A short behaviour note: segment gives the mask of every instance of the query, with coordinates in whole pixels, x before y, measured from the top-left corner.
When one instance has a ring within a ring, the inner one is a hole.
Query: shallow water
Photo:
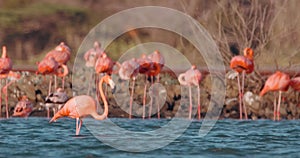
[[[199,128],[201,127],[202,121],[192,121],[183,134],[166,146],[161,148],[145,152],[131,152],[121,151],[103,143],[99,140],[88,130],[87,126],[83,125],[79,136],[75,136],[75,120],[66,118],[61,119],[52,124],[48,123],[49,119],[45,118],[34,117],[26,119],[14,118],[0,120],[0,157],[129,157],[225,157],[239,157],[243,156],[252,157],[268,157],[272,156],[279,157],[300,157],[300,121],[296,120],[289,121],[285,120],[277,122],[270,120],[247,121],[231,120],[219,120],[212,129],[206,136],[202,137],[198,135]],[[133,120],[113,118],[109,120],[130,131],[136,131],[143,132],[158,129],[162,126],[167,125],[170,120],[164,119],[159,120],[155,119],[149,120],[131,119]],[[112,140],[118,143],[118,131],[104,130],[101,136],[108,140]],[[109,121],[98,121],[88,118],[83,123],[89,124],[94,122],[97,125],[103,125]],[[130,147],[130,144],[135,142],[135,138],[130,141],[126,142]],[[154,144],[149,144],[149,148],[153,147]],[[170,132],[170,139],[172,134],[176,132]],[[183,119],[183,123],[187,121]]]

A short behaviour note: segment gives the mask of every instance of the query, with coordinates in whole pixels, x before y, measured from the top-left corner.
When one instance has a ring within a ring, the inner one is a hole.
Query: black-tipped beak
[[[114,86],[111,91],[112,91],[112,94],[114,94],[116,90],[116,86]]]

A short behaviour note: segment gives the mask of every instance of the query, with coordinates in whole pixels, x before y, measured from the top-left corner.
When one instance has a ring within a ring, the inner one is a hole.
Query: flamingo
[[[133,58],[130,60],[124,61],[121,65],[119,71],[119,75],[122,80],[130,80],[132,77],[133,81],[131,90],[130,99],[129,117],[129,119],[131,119],[132,115],[132,110],[133,96],[135,83],[136,77],[138,74],[138,69],[139,65],[137,61],[137,59]]]
[[[84,55],[84,58],[86,62],[86,67],[94,67],[97,59],[101,56],[102,53],[104,53],[102,49],[101,48],[101,44],[99,42],[95,41],[94,44],[93,48],[89,49]]]
[[[53,57],[49,58],[45,58],[39,63],[38,64],[38,69],[36,73],[37,74],[38,74],[47,75],[45,74],[53,75],[61,77],[68,75],[68,67],[65,65],[64,64],[60,65],[59,64]],[[52,77],[51,78],[49,82],[49,86],[48,95],[51,93]],[[63,72],[61,71],[62,69],[63,71]]]
[[[12,116],[15,117],[28,117],[31,113],[33,109],[33,105],[32,102],[30,102],[28,98],[26,97],[28,96],[22,96],[16,106],[14,110],[14,112]]]
[[[230,63],[230,68],[237,72],[238,74],[237,78],[239,93],[239,103],[240,115],[240,119],[242,119],[242,108],[243,106],[245,117],[245,119],[248,119],[246,106],[242,103],[244,91],[244,83],[245,73],[250,74],[248,73],[252,73],[254,69],[253,54],[253,50],[250,48],[245,48],[244,51],[244,56],[237,56],[233,57]],[[240,83],[240,79],[239,74],[242,73],[242,86]]]
[[[12,80],[8,84],[6,79],[6,84],[4,87],[0,87],[3,89],[0,92],[0,116],[1,118],[2,108],[2,92],[6,93],[5,94],[6,110],[6,118],[10,117],[9,116],[8,103],[8,99],[7,90],[8,86],[15,82],[15,80],[19,79],[20,78],[20,74],[16,73],[12,71],[12,66],[13,64],[11,60],[7,55],[7,53],[6,46],[3,46],[2,49],[2,56],[0,59],[0,86],[2,86],[2,82],[1,84],[2,79],[3,79],[11,78]]]
[[[57,46],[56,46],[54,50],[52,50],[46,54],[45,58],[43,59],[48,59],[52,58],[60,65],[65,65],[65,67],[67,63],[70,59],[71,51],[69,47],[63,42],[62,42]],[[64,84],[65,76],[61,76],[62,78],[62,87],[64,90]],[[56,75],[55,78],[55,89],[57,88],[56,85],[57,85],[56,82]]]
[[[165,62],[164,58],[159,51],[155,50],[152,54],[148,55],[148,57],[151,61],[150,68],[148,72],[147,72],[149,77],[150,75],[151,79],[151,84],[153,84],[153,80],[154,76],[157,76],[157,82],[159,82],[159,75],[163,67]],[[159,120],[160,118],[160,108],[158,103],[157,105],[157,116]],[[151,100],[149,114],[149,118],[151,117],[152,109],[152,102]]]
[[[276,96],[274,99],[274,120],[280,120],[280,109],[281,95],[282,91],[287,91],[289,87],[290,82],[290,78],[289,75],[286,74],[279,71],[277,71],[277,72],[270,76],[268,78],[265,83],[264,87],[260,93],[260,97],[261,97],[265,94],[270,91],[279,91],[279,96],[277,108],[276,110]]]
[[[142,54],[141,58],[138,58],[137,60],[137,64],[138,62],[139,66],[138,70],[140,74],[145,74],[145,84],[144,88],[143,103],[143,112],[142,117],[144,120],[145,116],[145,111],[146,97],[147,83],[148,73],[150,70],[151,64],[151,60],[144,54]]]
[[[71,99],[67,101],[63,108],[58,111],[49,122],[50,123],[51,123],[62,117],[65,117],[76,118],[76,135],[79,135],[80,130],[82,123],[82,118],[88,115],[91,115],[94,119],[99,120],[103,120],[107,118],[108,112],[108,104],[104,95],[102,87],[103,82],[109,84],[112,89],[113,94],[114,93],[115,87],[115,85],[110,76],[106,75],[99,80],[99,88],[101,97],[104,103],[104,110],[103,114],[99,115],[97,112],[97,107],[96,102],[91,96],[85,95],[76,96]]]
[[[85,66],[89,68],[92,67],[94,68],[97,60],[104,52],[101,48],[101,44],[99,42],[95,41],[94,44],[93,48],[89,49],[84,55],[84,58],[86,62]],[[89,95],[91,85],[90,81],[88,85],[87,95]],[[90,80],[92,80],[94,73],[91,73]]]
[[[181,74],[178,76],[178,80],[181,85],[188,86],[189,88],[189,97],[190,101],[189,114],[189,119],[191,119],[192,109],[192,99],[191,86],[197,86],[198,96],[198,108],[197,106],[198,112],[198,118],[200,121],[201,115],[200,97],[200,83],[202,79],[202,75],[200,71],[199,71],[195,65],[192,65],[191,69],[187,70],[186,72]]]
[[[64,103],[69,99],[65,91],[61,88],[57,88],[56,92],[52,93],[46,97],[45,102],[45,106],[47,110],[47,116],[49,119],[50,113],[50,108],[54,109],[53,110],[53,115],[57,112],[55,111],[61,109]]]

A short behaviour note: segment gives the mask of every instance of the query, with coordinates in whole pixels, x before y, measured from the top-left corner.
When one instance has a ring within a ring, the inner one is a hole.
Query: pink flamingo
[[[149,55],[148,56],[148,57],[151,61],[150,68],[148,72],[147,71],[147,75],[151,77],[151,85],[153,84],[153,80],[154,76],[157,76],[157,82],[159,82],[159,75],[165,63],[164,57],[162,56],[160,52],[156,50],[157,51],[155,51]],[[157,116],[159,120],[160,118],[160,110],[159,103],[157,103]],[[151,101],[149,111],[149,118],[151,118],[152,110],[152,99]]]
[[[247,110],[246,111],[246,106],[242,104],[243,97],[244,91],[244,83],[245,73],[250,74],[248,73],[252,73],[254,69],[253,54],[253,50],[250,48],[245,48],[244,51],[244,56],[237,56],[233,57],[230,63],[230,68],[237,72],[238,74],[242,73],[242,85],[240,85],[240,78],[238,75],[237,77],[239,93],[239,103],[240,115],[240,119],[242,119],[242,105],[244,109],[245,118],[248,119]]]
[[[2,56],[0,59],[0,77],[1,81],[3,79],[11,78],[12,80],[8,84],[6,79],[6,84],[2,89],[0,92],[0,116],[1,118],[2,108],[2,93],[3,91],[5,95],[6,109],[6,118],[9,118],[8,102],[8,98],[7,91],[8,86],[15,82],[15,80],[19,79],[20,78],[20,74],[16,73],[12,71],[12,66],[13,64],[11,60],[7,55],[7,53],[6,46],[3,46],[2,49]],[[0,86],[2,86],[1,84]]]
[[[181,85],[188,86],[189,88],[189,97],[190,101],[189,112],[189,119],[191,119],[192,109],[192,99],[191,86],[197,86],[198,96],[198,119],[202,118],[201,117],[201,113],[200,98],[200,83],[202,79],[202,75],[195,65],[192,65],[191,69],[187,70],[186,72],[181,74],[178,76],[178,80]]]
[[[68,75],[68,67],[65,65],[61,64],[61,65],[52,57],[50,58],[45,58],[39,63],[38,64],[38,69],[36,73],[37,74],[38,74],[47,75],[45,74],[53,75],[61,77],[64,77]],[[52,77],[51,78],[49,82],[49,86],[48,95],[51,93]]]
[[[14,110],[14,112],[12,116],[15,117],[28,117],[31,113],[33,109],[33,105],[32,102],[30,102],[28,98],[26,97],[28,96],[22,96],[16,106]]]
[[[70,59],[71,51],[69,47],[63,42],[62,42],[57,46],[56,45],[55,49],[47,53],[44,59],[44,60],[47,59],[53,58],[60,66],[64,65],[65,67],[67,63]],[[61,76],[62,78],[62,87],[64,90],[64,84],[65,76]],[[55,89],[57,88],[56,77],[57,76],[53,76],[55,77]]]
[[[282,91],[287,91],[289,87],[290,82],[290,78],[289,75],[286,74],[279,71],[277,71],[277,72],[270,76],[266,81],[264,87],[260,93],[260,97],[261,97],[266,93],[269,91],[279,91],[279,96],[277,108],[276,110],[276,98],[274,98],[274,120],[280,120],[280,109],[281,95]]]
[[[86,62],[86,67],[90,68],[92,68],[90,67],[95,68],[95,65],[97,60],[104,52],[101,48],[101,44],[99,42],[95,41],[94,44],[93,48],[89,49],[84,55],[84,58]],[[89,82],[88,86],[87,95],[89,95],[90,90],[91,86],[91,82]],[[91,73],[91,75],[89,81],[91,81],[93,77],[94,73]]]
[[[132,77],[133,81],[131,90],[130,99],[130,104],[129,113],[129,117],[131,120],[132,114],[132,110],[133,96],[135,83],[136,77],[138,74],[138,70],[139,64],[137,63],[137,59],[133,58],[133,59],[125,61],[121,64],[119,71],[119,75],[121,79],[126,80],[130,80]]]
[[[110,76],[106,75],[102,77],[99,83],[99,88],[101,97],[104,103],[104,113],[100,115],[98,114],[96,109],[97,109],[96,101],[91,97],[86,95],[76,96],[71,99],[65,104],[63,108],[58,111],[49,122],[50,123],[51,123],[62,117],[65,117],[76,118],[76,135],[79,135],[80,130],[82,123],[82,118],[88,115],[90,115],[97,120],[103,120],[107,118],[108,112],[108,104],[104,95],[102,87],[103,82],[109,84],[112,89],[113,93],[115,89],[115,85]]]

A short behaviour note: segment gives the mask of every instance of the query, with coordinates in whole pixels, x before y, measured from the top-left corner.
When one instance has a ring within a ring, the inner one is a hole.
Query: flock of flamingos
[[[118,73],[121,79],[126,80],[132,80],[132,84],[130,96],[129,111],[129,119],[131,115],[135,81],[138,74],[143,74],[146,78],[143,101],[143,118],[145,118],[145,105],[146,99],[147,79],[151,78],[151,85],[156,77],[156,82],[159,82],[159,75],[163,67],[165,62],[164,58],[158,50],[148,55],[144,54],[139,58],[133,58],[122,63],[115,62],[102,50],[99,42],[95,42],[93,47],[85,53],[84,58],[86,62],[86,66],[94,68],[96,74],[105,74],[99,81],[97,81],[100,94],[104,104],[104,111],[100,116],[97,112],[97,105],[95,99],[87,94],[87,95],[74,96],[73,98],[69,99],[64,91],[64,78],[69,72],[67,65],[71,55],[71,50],[63,41],[57,46],[45,55],[43,60],[38,63],[37,74],[50,75],[48,95],[45,104],[49,115],[50,108],[53,108],[54,115],[50,122],[53,122],[62,117],[76,118],[76,135],[79,134],[82,123],[82,118],[89,115],[98,120],[106,119],[108,114],[108,105],[105,94],[103,93],[102,86],[103,82],[110,86],[113,93],[115,89],[115,84],[110,76],[114,73]],[[243,103],[244,86],[245,74],[250,74],[254,70],[253,51],[251,48],[245,48],[243,55],[233,57],[230,64],[230,68],[235,72],[234,74],[237,79],[239,94],[239,103],[240,119],[242,119],[244,114],[245,119],[247,119],[247,108]],[[287,91],[290,85],[295,91],[300,91],[300,77],[290,79],[289,75],[278,71],[267,79],[265,84],[259,95],[262,96],[270,91],[279,91],[279,97],[277,106],[275,97],[274,101],[274,120],[279,120],[280,116],[279,109],[280,109],[281,95],[282,91]],[[10,78],[11,81],[6,80],[6,84],[0,91],[0,109],[2,109],[2,93],[5,93],[6,114],[6,118],[9,118],[7,90],[8,86],[20,79],[20,74],[12,71],[12,60],[7,56],[6,47],[2,46],[2,57],[0,60],[0,79]],[[178,80],[180,84],[189,87],[189,98],[190,102],[189,109],[189,119],[192,119],[192,98],[191,87],[196,86],[198,90],[197,114],[199,119],[201,118],[200,93],[200,83],[202,79],[201,73],[194,64],[190,69],[178,76]],[[23,96],[17,104],[15,108],[12,116],[19,117],[28,117],[33,108],[31,103],[26,96]],[[62,88],[57,88],[57,81],[56,77],[62,77]],[[54,77],[54,93],[52,90],[52,77]],[[160,116],[158,107],[158,119]],[[114,66],[118,69],[114,71]],[[240,82],[240,74],[242,78]]]

